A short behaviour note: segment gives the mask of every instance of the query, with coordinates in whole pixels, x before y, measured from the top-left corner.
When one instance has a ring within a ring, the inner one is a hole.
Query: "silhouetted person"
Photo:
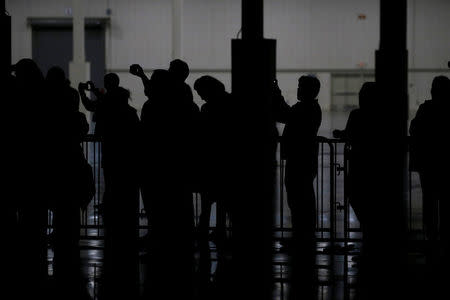
[[[86,83],[80,83],[78,88],[83,106],[89,111],[94,113],[92,118],[94,122],[96,122],[97,116],[96,111],[104,109],[101,107],[108,104],[107,100],[112,93],[118,88],[120,83],[120,79],[118,75],[114,73],[109,73],[104,76],[104,89],[98,89],[91,80]],[[95,100],[89,99],[86,94],[87,90],[92,92],[96,98]]]
[[[367,82],[363,84],[359,93],[359,108],[355,109],[351,111],[345,128],[344,130],[337,130],[333,131],[333,135],[337,138],[341,138],[350,144],[351,149],[349,153],[349,167],[348,178],[349,182],[346,183],[349,188],[350,203],[362,227],[364,218],[363,207],[368,205],[364,203],[364,194],[366,191],[362,188],[365,178],[363,169],[367,167],[364,163],[364,158],[361,148],[364,143],[367,143],[367,140],[371,138],[369,128],[374,125],[369,123],[369,111],[376,102],[376,84],[373,82]]]
[[[198,192],[197,174],[195,173],[198,171],[197,162],[195,158],[199,143],[198,136],[195,132],[199,121],[199,106],[194,102],[191,88],[185,81],[189,75],[189,68],[186,62],[176,58],[175,60],[171,61],[168,70],[174,83],[174,89],[175,97],[181,108],[182,107],[189,119],[189,125],[192,131],[190,135],[191,141],[190,141],[193,146],[188,150],[190,154],[187,156],[191,157],[191,167],[190,171],[191,175],[186,178],[189,187],[191,192]]]
[[[285,103],[280,90],[276,87],[275,103],[279,104],[278,120],[286,124],[282,136],[281,150],[286,161],[285,178],[285,184],[287,192],[287,200],[291,213],[293,240],[293,249],[291,287],[290,298],[295,299],[301,295],[312,295],[314,286],[313,287],[315,256],[315,229],[316,221],[315,198],[313,182],[317,175],[318,163],[318,148],[317,135],[322,119],[321,109],[316,98],[320,89],[320,83],[318,79],[312,76],[301,76],[298,81],[297,99],[300,101],[290,107]],[[298,288],[297,284],[301,284],[302,288]]]
[[[196,188],[194,187],[196,176],[193,175],[196,169],[194,157],[196,146],[198,142],[196,138],[195,129],[197,127],[199,110],[197,105],[194,103],[191,88],[184,82],[189,74],[189,69],[187,63],[178,59],[171,62],[168,72],[163,72],[157,71],[153,82],[148,78],[140,65],[134,64],[130,66],[130,73],[140,78],[143,82],[145,95],[149,98],[148,104],[144,104],[142,115],[145,115],[144,107],[146,106],[156,106],[161,101],[157,98],[166,98],[164,107],[158,106],[156,111],[160,110],[166,113],[171,111],[175,114],[168,119],[178,114],[181,122],[186,121],[184,129],[188,134],[180,139],[190,144],[189,148],[183,150],[183,155],[188,161],[179,163],[179,168],[185,172],[189,170],[190,175],[184,174],[183,188],[187,189],[191,192]],[[145,197],[145,186],[142,191],[143,195],[143,203],[150,225],[152,216],[153,211],[151,202],[153,197]],[[149,127],[144,126],[147,121],[145,121],[145,116],[142,120],[144,130]],[[148,143],[148,136],[146,139],[144,131],[144,144]],[[160,91],[165,88],[167,89],[162,95]],[[151,152],[145,152],[149,158]],[[164,126],[170,128],[170,123]],[[164,76],[164,80],[158,81]],[[147,110],[153,113],[153,109]],[[160,122],[166,122],[164,119]]]
[[[370,159],[367,155],[367,151],[372,151],[373,145],[373,133],[379,125],[379,119],[374,119],[374,106],[377,105],[378,95],[377,86],[375,82],[367,82],[363,84],[359,93],[359,108],[352,110],[349,116],[345,129],[333,131],[333,135],[338,138],[342,138],[350,146],[350,150],[346,153],[348,161],[348,177],[346,178],[345,187],[349,197],[349,201],[361,226],[364,242],[369,240],[371,227],[376,229],[376,219],[372,218],[373,203],[367,201],[367,189],[369,174],[372,170],[368,167]],[[366,261],[362,261],[360,265],[358,280],[363,276],[367,277],[370,270],[364,270]],[[362,288],[359,281],[356,288]],[[360,298],[360,289],[357,293]],[[364,258],[364,249],[364,245],[362,250]]]
[[[153,150],[150,144],[148,149],[146,149],[146,145],[150,142],[146,142],[147,137],[145,137],[145,126],[141,126],[141,136],[143,149],[142,150],[143,159],[142,164],[140,170],[140,176],[141,192],[144,208],[149,226],[151,227],[152,222],[153,218],[152,215],[154,212],[152,208],[152,197],[146,195],[146,192],[151,190],[151,187],[147,188],[146,187],[151,180],[146,180],[148,177],[148,168],[154,168],[151,164],[151,162],[147,163],[146,156],[150,158]],[[132,64],[129,69],[129,73],[140,78],[143,84],[144,89],[144,93],[149,100],[150,97],[150,91],[151,87],[150,80],[145,73],[142,67],[138,64]],[[157,97],[157,92],[154,92],[152,98],[154,99],[159,98],[163,98],[162,92]],[[142,239],[147,243],[150,238],[150,232]],[[141,123],[144,124],[144,120],[141,113]],[[151,103],[160,101],[150,101]],[[165,89],[162,86],[161,89]],[[155,143],[159,143],[156,140]]]
[[[77,91],[71,87],[66,79],[64,71],[58,67],[52,67],[48,71],[46,79],[46,100],[51,104],[52,119],[55,123],[54,129],[52,130],[55,148],[54,157],[56,159],[53,197],[51,197],[50,207],[54,213],[53,222],[54,252],[53,267],[58,297],[68,297],[72,299],[79,299],[87,295],[86,288],[82,289],[80,266],[79,238],[80,232],[80,207],[84,206],[89,200],[87,195],[82,193],[87,190],[84,170],[86,162],[81,145],[82,140],[87,134],[89,127],[84,114],[79,112],[79,96]]]
[[[102,162],[104,171],[105,189],[107,196],[104,200],[105,246],[104,291],[108,299],[113,296],[124,299],[135,299],[137,294],[138,276],[138,254],[137,250],[139,190],[138,165],[139,161],[139,119],[135,108],[129,106],[130,92],[122,87],[116,87],[108,96],[107,100],[108,104],[103,106],[102,110],[97,110],[97,121],[95,133],[102,141]]]
[[[237,130],[233,128],[233,122],[230,118],[235,105],[231,94],[227,93],[223,84],[218,80],[210,76],[203,76],[195,81],[194,88],[205,103],[201,106],[201,115],[199,127],[200,139],[200,150],[202,154],[200,179],[202,186],[202,197],[200,222],[199,226],[201,238],[207,241],[208,237],[211,211],[211,205],[216,202],[216,223],[215,240],[219,247],[221,247],[226,237],[226,212],[230,210],[226,202],[229,198],[233,196],[231,190],[233,182],[233,165],[235,162],[232,155],[233,149],[236,145],[233,141]]]
[[[22,59],[14,67],[16,78],[16,84],[14,92],[14,98],[9,101],[14,101],[14,111],[20,113],[20,120],[12,128],[15,138],[10,142],[15,148],[14,156],[8,159],[15,161],[16,174],[12,174],[16,179],[20,178],[20,188],[15,193],[18,210],[18,228],[19,234],[17,250],[19,259],[15,267],[23,271],[20,278],[22,286],[14,292],[17,299],[28,299],[41,296],[46,282],[48,273],[47,264],[47,242],[46,238],[47,218],[47,201],[53,195],[55,167],[56,162],[52,154],[55,150],[51,135],[51,108],[45,99],[44,88],[44,77],[35,62],[30,59]]]
[[[172,91],[177,94],[178,103],[183,103],[191,108],[194,112],[198,112],[198,108],[193,99],[192,91],[189,85],[185,81],[189,75],[189,68],[186,62],[179,59],[176,59],[171,62],[168,70],[174,85],[176,91]],[[134,64],[130,66],[130,73],[138,77],[142,80],[144,87],[144,93],[148,98],[150,94],[150,80],[145,74],[142,67],[138,64]]]
[[[179,84],[167,70],[155,70],[149,80],[145,82],[146,93],[149,98],[144,104],[141,115],[142,131],[142,176],[142,193],[149,219],[151,239],[148,284],[146,292],[153,296],[167,299],[192,298],[192,282],[193,212],[192,193],[189,178],[192,167],[192,142],[195,132],[196,112],[180,98]],[[171,282],[166,279],[172,276],[175,269],[177,274]]]
[[[94,133],[96,132],[96,127],[98,123],[102,123],[102,120],[98,120],[104,115],[104,111],[108,110],[108,105],[114,101],[109,99],[114,97],[115,91],[119,88],[120,80],[117,74],[113,73],[109,73],[104,76],[104,85],[105,89],[101,89],[97,88],[93,82],[89,81],[85,83],[79,83],[78,88],[79,94],[83,105],[88,111],[92,112],[92,121],[95,122]],[[99,209],[103,213],[103,207],[104,203],[109,196],[109,192],[105,189]],[[86,94],[87,91],[91,91],[97,99],[94,100],[89,98]],[[103,155],[102,158],[101,163],[104,173],[108,171],[103,168]],[[107,174],[104,174],[104,178],[108,176]],[[96,136],[99,137],[98,133]]]
[[[180,95],[184,101],[189,104],[189,103],[193,103],[193,96],[192,91],[190,87],[185,81],[189,75],[189,68],[186,62],[183,61],[179,59],[176,59],[172,61],[171,60],[170,65],[168,71],[173,76],[171,77],[181,85],[180,90]]]
[[[444,147],[443,138],[448,136],[448,126],[447,117],[450,107],[450,81],[448,77],[444,76],[436,76],[432,82],[431,93],[432,99],[426,101],[420,105],[415,117],[411,122],[410,128],[411,142],[411,169],[419,173],[423,197],[423,219],[427,239],[433,241],[437,241],[439,233],[442,240],[448,240],[450,235],[448,217],[450,211],[450,207],[448,199],[449,192],[447,187],[449,176],[450,166],[447,159],[439,154]]]
[[[3,152],[4,157],[9,158],[4,160],[2,170],[2,197],[3,201],[0,219],[0,229],[5,241],[9,241],[9,247],[2,247],[1,254],[5,257],[9,257],[5,261],[3,268],[5,276],[3,284],[5,288],[1,293],[4,295],[14,292],[20,287],[19,279],[21,275],[17,267],[18,255],[18,242],[20,238],[18,228],[18,220],[17,216],[18,210],[18,198],[8,196],[13,195],[19,190],[20,184],[16,179],[20,172],[17,168],[16,163],[16,159],[21,159],[16,156],[16,151],[15,147],[4,147]],[[12,70],[8,69],[6,74],[2,74],[2,87],[3,110],[6,112],[12,112],[16,110],[16,101],[15,94],[17,90],[16,85],[16,77],[12,74]],[[15,130],[11,128],[11,124],[13,124],[17,121],[16,114],[6,114],[1,120],[2,135],[4,140],[13,145],[17,138]]]

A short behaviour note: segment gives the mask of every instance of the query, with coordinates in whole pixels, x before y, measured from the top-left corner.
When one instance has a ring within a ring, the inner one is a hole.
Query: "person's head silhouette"
[[[50,84],[54,85],[63,86],[67,84],[66,77],[65,73],[63,69],[57,66],[52,66],[48,71],[46,77],[46,81]]]
[[[153,71],[153,72],[150,78],[149,82],[145,87],[144,93],[147,97],[160,98],[165,96],[169,96],[171,91],[171,76],[169,71],[161,69],[157,69]]]
[[[115,73],[109,73],[104,76],[104,86],[107,91],[111,91],[119,87],[120,81],[119,76]]]
[[[175,79],[180,81],[183,82],[186,80],[189,75],[189,68],[186,62],[183,61],[179,59],[176,59],[172,61],[171,60],[170,65],[168,71],[172,74]]]
[[[366,110],[372,104],[376,101],[377,95],[376,83],[374,82],[365,82],[362,86],[359,93],[359,106],[362,110]]]
[[[196,80],[194,84],[194,88],[197,92],[203,101],[207,102],[215,99],[225,92],[225,87],[222,82],[211,76],[205,75]]]
[[[37,65],[33,60],[29,59],[21,59],[17,64],[13,66],[18,83],[19,82],[27,84],[40,84],[40,83],[44,78],[44,77],[41,71]]]
[[[449,92],[450,86],[450,80],[448,77],[441,75],[442,76],[437,76],[433,79],[431,91],[432,99],[435,100],[442,101],[446,98],[450,98],[450,90]]]
[[[304,101],[309,102],[315,100],[320,90],[320,82],[316,77],[309,75],[307,76],[301,76],[298,81],[297,98],[300,101]]]
[[[130,99],[130,91],[122,87],[116,87],[111,93],[111,103],[114,105],[122,107],[123,106],[127,104],[128,104],[128,100]]]

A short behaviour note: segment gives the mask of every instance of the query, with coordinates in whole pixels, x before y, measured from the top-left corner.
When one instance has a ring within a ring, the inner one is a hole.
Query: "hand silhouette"
[[[336,129],[334,130],[333,131],[333,137],[336,138],[342,138],[343,134],[343,131],[341,130]]]
[[[88,90],[95,90],[96,89],[95,84],[91,81],[87,81],[87,84],[89,88]]]
[[[134,64],[130,66],[129,72],[133,75],[140,77],[144,75],[144,72],[142,67],[138,64]]]
[[[276,97],[278,97],[282,96],[282,93],[280,88],[279,88],[277,79],[275,79],[273,83],[272,90],[272,95]]]

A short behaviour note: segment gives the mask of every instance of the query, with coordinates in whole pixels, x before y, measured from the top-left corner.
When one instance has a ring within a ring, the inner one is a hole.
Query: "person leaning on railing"
[[[317,136],[318,130],[321,124],[322,114],[317,98],[320,88],[320,82],[316,77],[310,76],[301,76],[298,81],[297,96],[298,102],[291,107],[286,103],[276,82],[275,81],[273,92],[273,103],[277,121],[286,124],[281,139],[281,147],[282,155],[286,160],[286,179],[285,181],[288,199],[288,204],[291,211],[294,242],[295,247],[300,247],[300,243],[307,243],[301,247],[306,255],[310,255],[309,249],[309,245],[313,246],[313,242],[315,235],[315,222],[316,218],[314,189],[313,182],[317,175],[318,161],[318,151]]]
[[[348,158],[350,163],[348,181],[349,179],[348,185],[350,188],[350,204],[354,211],[356,216],[361,224],[364,222],[363,204],[362,201],[364,192],[361,188],[363,184],[364,177],[363,172],[364,165],[362,153],[363,153],[362,148],[364,143],[364,139],[370,138],[369,131],[369,127],[375,125],[369,123],[368,111],[370,106],[371,105],[376,102],[376,86],[375,82],[365,82],[361,88],[359,95],[359,107],[351,111],[344,130],[333,130],[333,137],[345,140],[351,147]]]

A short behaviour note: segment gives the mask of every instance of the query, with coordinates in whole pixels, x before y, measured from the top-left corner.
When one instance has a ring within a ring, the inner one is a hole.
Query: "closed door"
[[[72,28],[67,26],[55,26],[51,27],[45,26],[33,26],[32,45],[32,56],[45,75],[52,66],[60,66],[68,77],[69,66],[69,62],[72,61],[73,53],[73,47]],[[103,86],[103,78],[105,71],[105,32],[103,27],[88,28],[85,31],[85,47],[86,59],[90,64],[90,79],[98,86]]]

